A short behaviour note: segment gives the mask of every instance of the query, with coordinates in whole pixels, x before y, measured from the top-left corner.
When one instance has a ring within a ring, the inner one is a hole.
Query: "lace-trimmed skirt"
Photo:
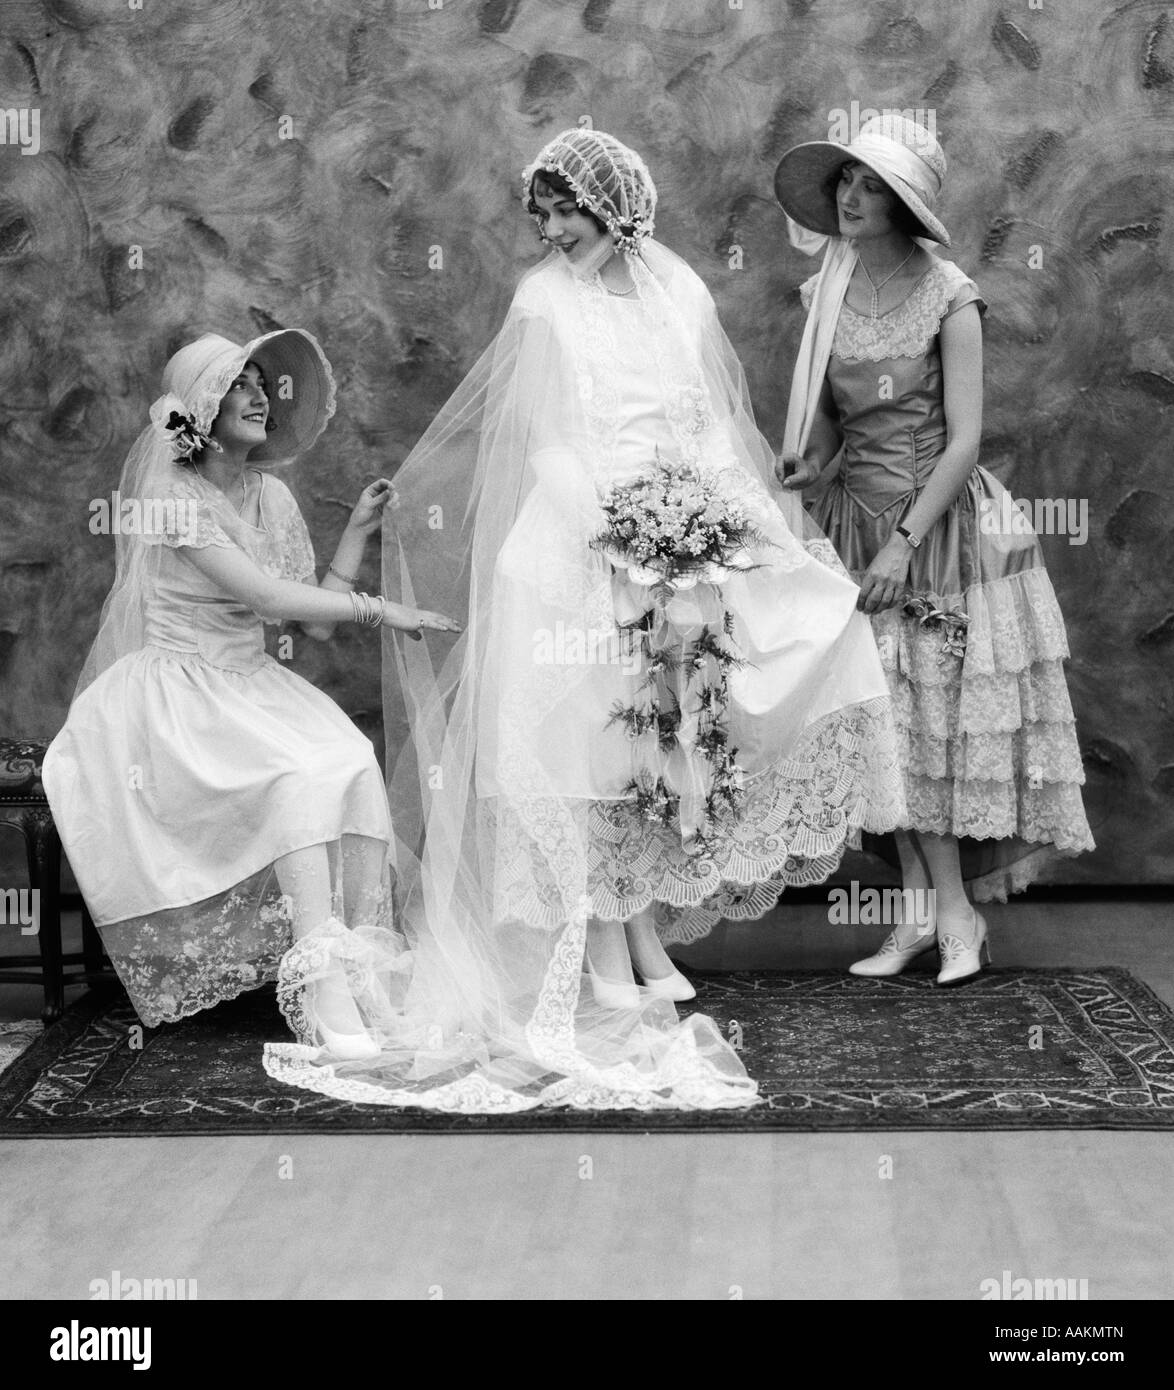
[[[1080,790],[1085,778],[1062,662],[1069,654],[1065,626],[1037,539],[1024,518],[1006,526],[1013,504],[1004,486],[986,470],[976,466],[964,490],[914,551],[908,581],[916,612],[897,606],[871,618],[892,697],[906,785],[910,829],[961,837],[964,874],[977,901],[1000,900],[1028,885],[1055,854],[1074,855],[1094,848]],[[851,494],[851,473],[838,476],[812,513],[858,581],[908,508],[895,507],[876,517]]]
[[[683,845],[679,821],[643,817],[631,800],[566,802],[558,810],[588,849],[587,894],[591,916],[619,922],[651,908],[659,937],[666,944],[687,944],[706,936],[720,920],[757,920],[772,910],[787,887],[820,885],[836,870],[847,848],[859,847],[861,830],[894,826],[902,808],[896,765],[896,740],[888,701],[882,699],[831,713],[805,732],[791,756],[747,781],[745,804],[713,829],[704,851],[691,853]],[[484,807],[485,828],[494,839],[500,866],[497,917],[548,930],[556,927],[565,912],[565,892],[554,867],[557,861],[541,825],[521,819],[494,803]]]
[[[73,870],[116,971],[147,1026],[179,1019],[276,978],[278,962],[291,943],[290,923],[272,865],[286,853],[320,844],[330,847],[336,881],[349,853],[369,852],[371,840],[389,843],[391,831],[385,786],[370,742],[326,694],[268,657],[251,673],[219,667],[194,654],[148,646],[114,664],[78,697],[44,761],[44,785]]]

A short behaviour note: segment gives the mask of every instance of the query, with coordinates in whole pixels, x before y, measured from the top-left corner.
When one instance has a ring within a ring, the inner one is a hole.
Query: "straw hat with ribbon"
[[[774,175],[775,194],[782,208],[801,226],[832,237],[841,234],[832,179],[845,162],[856,161],[868,167],[887,185],[917,219],[926,238],[948,247],[949,233],[934,212],[946,171],[946,157],[932,132],[905,116],[883,115],[868,120],[848,145],[827,141],[803,142],[784,153]]]

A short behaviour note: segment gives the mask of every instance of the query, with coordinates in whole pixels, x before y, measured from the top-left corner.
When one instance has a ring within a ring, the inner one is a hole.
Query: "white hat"
[[[163,372],[163,392],[180,398],[192,416],[198,433],[207,436],[226,392],[249,360],[256,362],[264,374],[270,398],[269,437],[248,454],[249,462],[270,462],[294,458],[315,443],[334,411],[335,387],[329,364],[317,340],[302,329],[281,329],[261,336],[241,346],[218,334],[208,333],[177,351],[168,361]]]
[[[919,220],[924,236],[947,247],[950,243],[949,233],[933,212],[946,172],[946,156],[932,133],[915,121],[899,115],[882,115],[866,121],[848,146],[829,141],[806,142],[785,152],[774,174],[775,196],[788,215],[802,226],[829,236],[841,235],[834,193],[829,191],[829,180],[844,163],[854,160],[869,167]]]

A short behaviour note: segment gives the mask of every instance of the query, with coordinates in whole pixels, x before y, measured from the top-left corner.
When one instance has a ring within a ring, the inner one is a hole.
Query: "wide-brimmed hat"
[[[845,162],[856,161],[869,167],[897,196],[920,223],[924,236],[947,247],[950,243],[949,233],[933,211],[939,197],[946,172],[946,158],[933,133],[907,116],[881,115],[864,122],[855,138],[847,145],[829,141],[806,142],[785,152],[774,175],[775,196],[788,215],[805,228],[835,237],[840,234],[834,191],[829,192],[828,181]]]
[[[179,397],[193,416],[197,432],[207,435],[225,394],[248,361],[255,361],[264,375],[270,403],[268,416],[272,427],[265,442],[248,453],[249,462],[273,462],[292,459],[315,443],[335,409],[335,387],[329,363],[315,337],[300,329],[282,329],[262,335],[241,346],[215,333],[206,334],[177,351],[168,361],[163,372],[163,392]]]

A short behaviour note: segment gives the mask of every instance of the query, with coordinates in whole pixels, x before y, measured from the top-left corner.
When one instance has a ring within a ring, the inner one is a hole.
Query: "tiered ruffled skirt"
[[[1064,623],[1037,539],[1024,520],[1008,535],[1005,521],[1013,505],[1001,483],[983,468],[974,469],[966,487],[913,554],[908,583],[912,596],[928,601],[917,616],[900,605],[873,616],[873,627],[894,703],[911,829],[962,838],[963,871],[976,900],[1002,899],[1028,885],[1055,855],[1074,855],[1094,848],[1079,787],[1085,782],[1063,664],[1069,653]],[[851,471],[837,479],[815,508],[815,517],[856,579],[861,577],[903,514],[899,507],[875,516],[851,494]],[[963,631],[962,652],[949,651],[946,636],[950,626]],[[925,609],[965,617],[965,625],[923,617]]]

